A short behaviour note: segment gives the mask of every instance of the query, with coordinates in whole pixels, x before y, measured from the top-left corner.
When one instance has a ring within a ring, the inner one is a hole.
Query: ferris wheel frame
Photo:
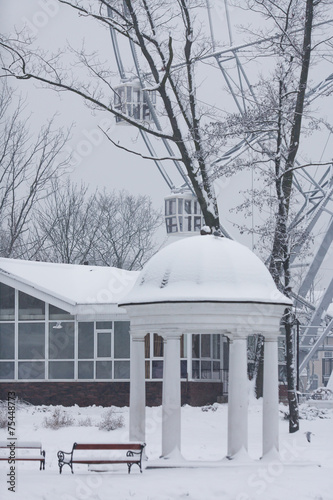
[[[331,332],[333,325],[333,318],[325,312],[333,297],[333,276],[319,304],[315,306],[305,299],[320,269],[333,240],[333,220],[332,216],[329,226],[301,284],[298,293],[293,293],[295,308],[303,307],[308,310],[311,317],[301,337],[301,343],[305,353],[304,357],[300,364],[301,371],[314,356],[325,337]],[[216,50],[217,43],[215,37],[211,11],[211,0],[206,0],[206,6],[212,50],[200,58],[214,60],[220,72],[240,114],[245,114],[247,110],[245,92],[249,92],[254,103],[258,102],[255,93],[241,61],[240,54],[242,50],[254,45],[263,43],[274,39],[277,34],[256,42],[233,45],[232,24],[227,0],[223,0],[224,4],[230,46],[222,50]],[[306,169],[295,172],[294,186],[298,191],[303,199],[302,205],[290,224],[290,228],[295,228],[306,220],[305,231],[309,236],[325,212],[329,211],[328,205],[333,197],[332,165],[328,167],[317,181]],[[264,149],[264,142],[270,139],[270,134],[264,133],[252,133],[246,140],[241,140],[218,158],[212,165],[213,172],[211,176],[212,181],[218,179],[223,169],[252,146],[256,145]],[[172,193],[185,188],[194,195],[192,187],[182,166],[175,158],[173,162],[183,181],[183,185],[177,188],[162,162],[158,160],[154,147],[146,131],[140,130],[141,137],[155,164]],[[307,104],[333,88],[333,72],[306,93]],[[110,26],[111,40],[121,82],[127,79],[115,30]],[[142,89],[145,85],[145,76],[141,70],[134,42],[129,40],[130,48],[136,72],[136,76]],[[152,119],[158,131],[162,130],[156,110],[148,95],[147,102]],[[296,246],[291,258],[293,264],[304,243],[304,237]],[[315,343],[311,345],[312,339],[317,337],[322,318],[328,324]],[[236,78],[231,75],[225,63],[234,60],[236,71]],[[166,139],[162,139],[164,147],[171,158],[175,156],[171,146]],[[231,238],[227,230],[221,227],[224,236]],[[305,191],[302,186],[302,178],[308,183]],[[316,25],[332,23],[333,19],[329,19]],[[112,18],[112,10],[108,7],[108,15]]]

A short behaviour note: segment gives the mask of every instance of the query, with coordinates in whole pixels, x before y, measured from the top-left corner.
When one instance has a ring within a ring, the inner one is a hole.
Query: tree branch
[[[174,161],[182,161],[182,158],[178,157],[169,156],[161,157],[157,157],[147,156],[135,151],[125,147],[111,139],[111,138],[107,133],[107,132],[103,130],[99,125],[98,127],[111,143],[118,148],[130,153],[141,157],[141,158],[150,160],[159,161],[169,160]]]

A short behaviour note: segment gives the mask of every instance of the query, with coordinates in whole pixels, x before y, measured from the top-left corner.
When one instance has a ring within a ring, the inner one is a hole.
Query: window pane
[[[200,356],[199,347],[200,335],[196,334],[192,335],[192,358],[199,358]]]
[[[130,358],[130,335],[129,331],[130,327],[130,321],[116,321],[114,327],[114,358]]]
[[[181,378],[187,378],[187,361],[185,360],[181,360]]]
[[[165,200],[165,215],[175,215],[176,213],[176,199]]]
[[[42,301],[32,296],[26,294],[22,292],[19,292],[19,320],[32,320],[41,319],[39,320],[45,319],[45,302]]]
[[[192,361],[192,378],[195,379],[199,379],[199,361]]]
[[[223,363],[223,368],[227,370],[229,369],[229,342],[227,337],[225,336],[223,336],[223,349],[222,353]]]
[[[49,362],[49,379],[74,379],[74,362],[70,361],[56,361],[52,362],[53,361]]]
[[[66,320],[73,319],[73,317],[70,313],[51,304],[49,304],[49,319],[52,320]]]
[[[14,379],[14,362],[0,362],[0,379]]]
[[[212,378],[215,379],[219,380],[221,378],[220,373],[220,362],[217,361],[213,361],[213,371]]]
[[[130,362],[128,361],[115,361],[114,372],[114,378],[117,379],[129,379],[130,377]]]
[[[278,340],[278,361],[281,362],[285,362],[286,360],[286,339],[284,338],[279,337]]]
[[[178,212],[179,214],[183,214],[183,200],[184,199],[180,198],[178,200]]]
[[[152,361],[152,378],[163,378],[163,361]]]
[[[150,113],[149,108],[147,104],[144,104],[142,108],[143,109],[142,116],[143,114],[142,119],[145,120],[150,120]]]
[[[96,329],[99,330],[111,330],[112,328],[112,321],[97,321],[96,324]]]
[[[150,358],[150,335],[148,332],[145,337],[145,358]]]
[[[45,363],[43,362],[19,362],[18,365],[18,378],[21,379],[44,379],[45,377]]]
[[[187,358],[187,335],[185,334],[183,334],[180,339],[180,357],[183,358]]]
[[[201,358],[211,357],[211,351],[210,347],[211,335],[201,335]]]
[[[216,359],[220,359],[220,335],[218,334],[213,334],[212,338],[213,340],[213,358]]]
[[[191,214],[191,200],[186,200],[185,199],[184,204],[185,213],[190,214]]]
[[[163,348],[164,344],[163,341],[163,337],[159,336],[158,334],[154,333],[154,357],[163,357]]]
[[[49,359],[70,359],[74,358],[74,322],[63,322],[59,325],[55,323],[50,322],[49,327]]]
[[[133,105],[133,117],[136,119],[140,119],[140,111],[141,109],[139,104],[137,105]]]
[[[14,323],[0,323],[0,359],[14,359],[15,355],[14,346]]]
[[[177,222],[177,221],[176,217],[167,217],[166,220],[166,225],[167,233],[173,233],[178,231]]]
[[[150,361],[145,361],[145,378],[148,379],[150,378]]]
[[[287,383],[287,373],[286,366],[282,366],[280,364],[278,368],[279,376],[279,380],[280,384],[281,382],[285,384]]]
[[[94,322],[78,322],[78,359],[94,358]]]
[[[81,379],[93,379],[94,377],[94,362],[92,361],[79,361],[78,364],[78,378]]]
[[[45,358],[45,323],[19,323],[18,328],[18,359],[38,359]]]
[[[191,231],[191,223],[192,217],[190,216],[186,217],[184,217],[184,231]]]
[[[194,201],[194,214],[201,214],[201,210],[200,205],[198,201]]]
[[[194,219],[194,231],[200,231],[202,223],[201,221],[201,217],[199,216],[195,216]]]
[[[210,379],[212,378],[211,369],[211,362],[209,361],[202,361],[201,364],[201,379]]]
[[[15,320],[15,291],[13,287],[8,286],[3,283],[0,283],[0,320]]]
[[[96,364],[96,378],[99,379],[111,379],[112,377],[112,361],[97,361]]]
[[[97,343],[97,356],[100,357],[111,357],[111,332],[98,332]]]

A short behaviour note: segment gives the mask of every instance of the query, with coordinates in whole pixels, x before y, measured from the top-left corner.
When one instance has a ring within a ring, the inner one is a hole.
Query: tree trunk
[[[255,360],[255,364],[253,373],[253,377],[255,381],[255,393],[257,400],[263,396],[263,374],[264,352],[264,338],[262,335],[258,335],[258,338],[256,346]]]
[[[299,416],[297,392],[296,381],[296,374],[297,372],[295,364],[295,352],[294,339],[292,327],[292,316],[291,309],[286,309],[284,323],[286,334],[286,354],[287,376],[288,397],[289,411],[289,432],[292,433],[299,431]]]

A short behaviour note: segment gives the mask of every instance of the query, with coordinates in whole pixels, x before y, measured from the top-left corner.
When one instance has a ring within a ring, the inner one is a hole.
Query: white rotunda
[[[220,333],[230,337],[228,420],[228,444],[227,457],[231,459],[248,454],[248,390],[247,367],[247,336],[260,333],[265,337],[263,413],[263,456],[278,452],[278,338],[281,319],[285,310],[293,302],[278,291],[269,272],[261,260],[246,247],[229,239],[211,235],[187,237],[167,246],[153,256],[140,273],[134,287],[119,305],[125,307],[130,318],[131,350],[130,395],[130,440],[145,441],[145,405],[144,338],[147,332],[154,331],[163,337],[165,344],[165,358],[162,395],[162,458],[177,459],[181,456],[180,340],[182,333],[198,333],[205,334]]]

